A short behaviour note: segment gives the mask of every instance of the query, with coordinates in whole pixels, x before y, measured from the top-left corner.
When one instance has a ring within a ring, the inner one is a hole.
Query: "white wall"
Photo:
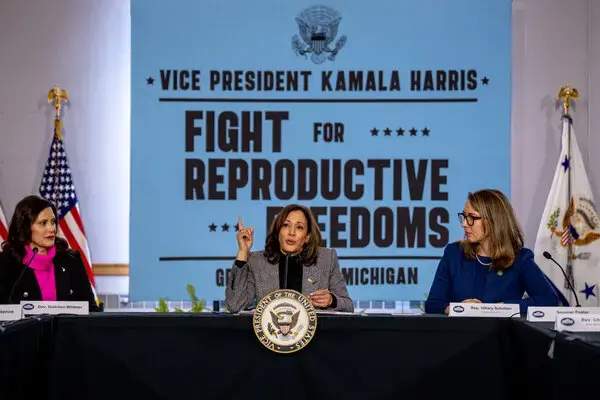
[[[36,192],[51,138],[51,108],[46,102],[47,91],[56,83],[69,90],[71,102],[64,115],[65,139],[94,261],[100,263],[128,263],[130,84],[130,24],[128,0],[3,0],[0,4],[0,123],[0,198],[8,218],[17,201],[24,195]],[[600,3],[596,0],[522,0],[514,2],[513,35],[512,175],[512,199],[526,232],[528,245],[532,248],[558,156],[560,111],[553,106],[559,87],[567,83],[579,89],[582,96],[573,115],[577,139],[582,150],[596,197],[600,188],[600,157],[595,156],[600,149]],[[98,283],[100,292],[123,293],[128,278],[101,278]]]
[[[538,228],[560,150],[560,109],[554,108],[558,91],[562,85],[569,84],[578,89],[581,95],[572,114],[575,134],[586,164],[592,187],[597,198],[600,178],[598,171],[600,161],[594,155],[600,148],[600,139],[593,137],[600,127],[600,110],[596,104],[595,113],[589,109],[593,99],[599,102],[600,86],[591,87],[591,81],[599,79],[600,54],[597,48],[600,43],[600,19],[593,17],[592,12],[600,18],[600,3],[595,0],[522,0],[513,2],[513,93],[511,145],[512,149],[511,198],[525,230],[527,245],[533,247]],[[592,46],[595,38],[596,50]]]
[[[589,0],[588,25],[588,30],[589,34],[588,45],[589,53],[586,60],[589,80],[587,87],[589,120],[588,131],[589,144],[588,149],[588,171],[593,189],[596,196],[596,201],[600,201],[600,157],[597,156],[600,149],[600,3],[596,0]]]

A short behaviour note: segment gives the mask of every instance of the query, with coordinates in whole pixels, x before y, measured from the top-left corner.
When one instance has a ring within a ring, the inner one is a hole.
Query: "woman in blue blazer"
[[[485,189],[469,194],[463,211],[457,214],[465,233],[464,240],[449,244],[446,248],[437,269],[425,307],[425,313],[448,314],[449,302],[482,303],[497,303],[520,304],[520,312],[526,312],[528,306],[559,306],[559,299],[551,284],[534,260],[534,255],[531,250],[524,247],[524,236],[510,202],[501,191]]]

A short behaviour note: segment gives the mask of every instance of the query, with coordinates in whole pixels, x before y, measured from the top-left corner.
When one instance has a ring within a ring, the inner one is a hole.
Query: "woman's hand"
[[[253,244],[254,227],[243,227],[241,216],[238,219],[238,232],[236,236],[238,244],[238,254],[237,259],[243,261],[247,261],[248,256],[251,248]]]
[[[321,289],[323,290],[318,290],[312,293],[308,296],[309,300],[316,306],[322,308],[326,308],[330,306],[333,301],[332,294],[326,289]]]

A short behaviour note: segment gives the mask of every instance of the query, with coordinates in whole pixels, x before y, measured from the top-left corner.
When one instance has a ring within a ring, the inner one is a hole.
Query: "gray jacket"
[[[234,313],[251,306],[257,301],[270,293],[279,289],[279,266],[269,263],[262,251],[251,252],[247,262],[243,267],[233,266],[227,281],[226,292],[226,304],[229,311]],[[302,294],[307,295],[317,290],[327,289],[337,298],[337,305],[335,311],[353,312],[353,305],[348,293],[343,275],[340,269],[336,250],[320,247],[318,251],[317,265],[303,266],[302,287]]]

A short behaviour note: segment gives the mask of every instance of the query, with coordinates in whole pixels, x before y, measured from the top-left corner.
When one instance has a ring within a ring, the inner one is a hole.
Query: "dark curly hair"
[[[57,211],[55,205],[49,201],[40,197],[31,195],[24,198],[16,205],[14,212],[9,225],[7,240],[3,243],[2,248],[3,252],[6,252],[21,262],[25,255],[25,246],[31,242],[32,234],[31,228],[40,213],[48,207],[52,209],[55,217],[57,217]],[[56,237],[55,242],[56,252],[68,251],[68,244],[63,238]]]
[[[301,211],[304,215],[307,221],[307,231],[310,236],[308,241],[303,247],[298,257],[299,264],[307,266],[315,265],[318,255],[318,249],[321,245],[322,241],[322,236],[317,223],[311,212],[307,207],[296,204],[292,204],[283,208],[272,223],[266,238],[264,254],[269,262],[276,265],[279,261],[281,247],[279,240],[279,234],[286,219],[289,214],[294,211]]]

